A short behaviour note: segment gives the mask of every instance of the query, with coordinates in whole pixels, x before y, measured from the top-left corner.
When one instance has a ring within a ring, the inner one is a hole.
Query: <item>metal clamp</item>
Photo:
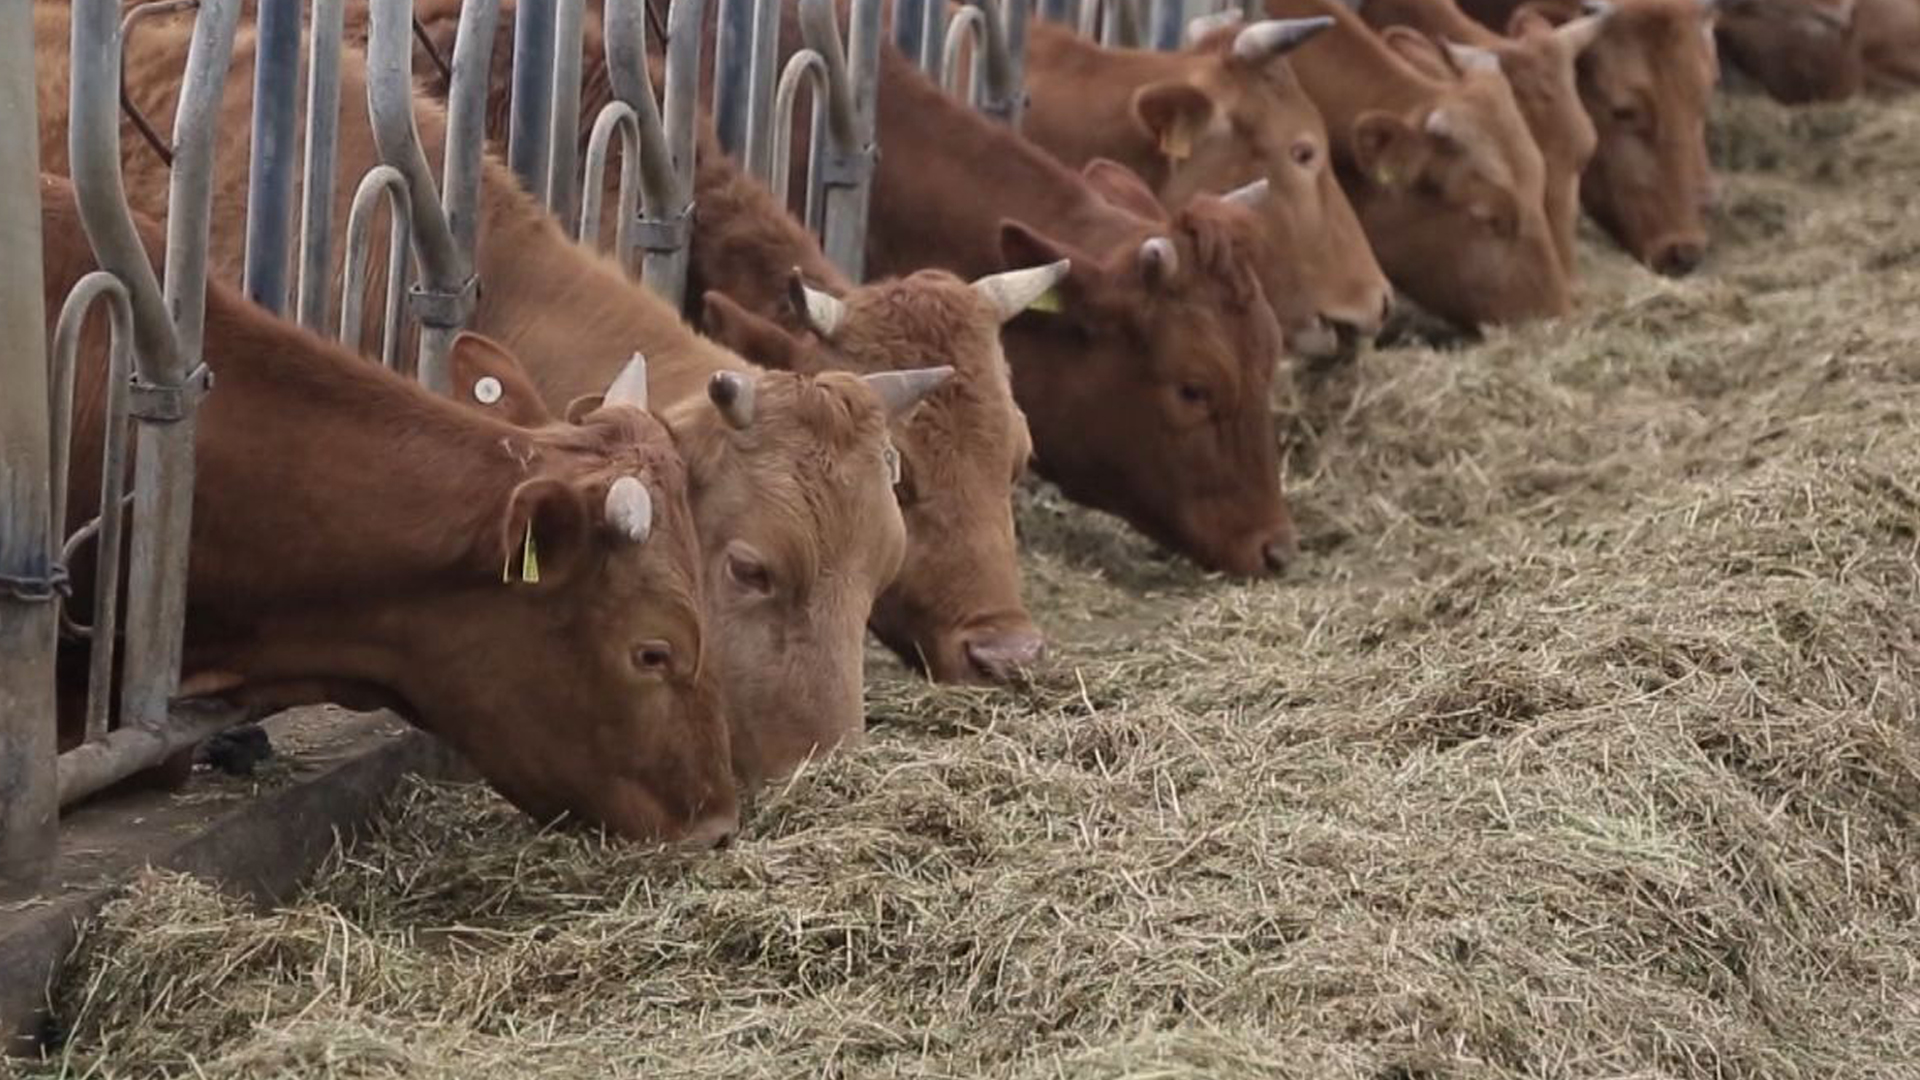
[[[685,208],[670,218],[651,217],[643,214],[635,220],[635,241],[640,249],[649,252],[674,252],[684,249],[689,243],[695,204],[689,202]]]
[[[1030,96],[1023,90],[1002,98],[983,100],[977,108],[981,113],[1003,123],[1011,123],[1016,115],[1024,112],[1030,101]]]
[[[43,576],[19,576],[0,574],[0,599],[10,599],[22,603],[47,603],[71,597],[71,585],[69,571],[65,564],[58,562],[51,562]]]
[[[408,290],[413,312],[422,325],[438,329],[458,329],[464,327],[474,308],[478,293],[478,275],[469,275],[456,291],[437,290],[423,283],[416,283]]]
[[[179,422],[190,417],[213,385],[213,374],[204,362],[194,367],[184,380],[177,385],[163,386],[147,382],[137,373],[131,378],[128,413],[131,418],[145,423],[168,424]]]
[[[810,163],[810,167],[818,169],[821,186],[848,188],[857,187],[871,176],[878,158],[876,144],[870,143],[862,149],[851,153],[831,149],[820,157],[817,164]]]

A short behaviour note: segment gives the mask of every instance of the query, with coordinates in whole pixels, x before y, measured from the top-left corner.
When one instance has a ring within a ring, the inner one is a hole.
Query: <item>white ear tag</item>
[[[484,376],[476,381],[473,387],[473,395],[478,402],[484,405],[491,405],[499,402],[503,395],[503,388],[501,382],[494,376]]]
[[[887,470],[890,484],[898,486],[902,477],[899,456],[897,450],[889,443],[883,447],[883,457]]]

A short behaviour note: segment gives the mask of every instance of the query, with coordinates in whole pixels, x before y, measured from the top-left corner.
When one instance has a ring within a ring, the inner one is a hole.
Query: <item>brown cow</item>
[[[715,844],[735,829],[737,806],[714,674],[704,661],[700,556],[686,499],[687,473],[665,428],[632,397],[632,379],[579,422],[526,428],[476,416],[261,310],[217,282],[207,292],[204,359],[217,380],[198,415],[183,681],[260,710],[319,700],[391,708],[450,742],[508,799],[542,820],[566,814],[629,836]],[[95,311],[81,339],[67,531],[97,515],[106,383],[106,319]],[[46,310],[50,328],[73,284],[96,267],[67,182],[43,177]],[[471,334],[456,344],[455,362],[499,365],[505,354]],[[77,605],[89,611],[95,568],[79,566]],[[158,263],[160,229],[141,221],[150,252]]]
[[[1575,69],[1577,57],[1595,41],[1612,8],[1604,8],[1558,27],[1534,11],[1517,12],[1507,36],[1494,33],[1468,18],[1452,0],[1362,0],[1358,12],[1373,27],[1406,26],[1446,41],[1458,66],[1473,64],[1482,54],[1491,54],[1513,89],[1515,100],[1541,152],[1546,173],[1546,209],[1561,263],[1571,282],[1576,272],[1575,242],[1580,211],[1580,180],[1597,147],[1598,135],[1580,100]]]
[[[1075,500],[1122,517],[1152,537],[1210,567],[1248,576],[1284,566],[1295,554],[1293,528],[1282,494],[1268,394],[1283,339],[1252,266],[1265,233],[1249,209],[1203,196],[1168,218],[1135,181],[1150,218],[1122,209],[1037,147],[947,96],[890,44],[882,44],[877,103],[879,157],[870,210],[866,264],[875,273],[900,273],[929,262],[968,277],[1070,259],[1071,273],[1039,309],[1015,319],[1003,332],[1017,399],[1026,412],[1036,448],[1036,467]],[[782,47],[788,55],[800,44],[789,9]]]
[[[1878,94],[1898,94],[1920,89],[1920,0],[1859,0],[1855,16],[1861,52],[1862,79],[1865,89]]]
[[[1515,102],[1512,89],[1493,64],[1475,63],[1462,70],[1440,44],[1413,33],[1378,35],[1336,0],[1267,0],[1266,12],[1275,17],[1332,16],[1338,24],[1295,52],[1289,62],[1329,123],[1336,164],[1381,262],[1396,285],[1435,315],[1468,326],[1561,315],[1571,309],[1570,286],[1545,211],[1545,164]]]
[[[1790,104],[1843,100],[1858,93],[1863,83],[1861,44],[1857,33],[1856,0],[1721,0],[1717,8],[1716,35],[1721,53],[1732,69],[1755,79],[1774,99]]]
[[[1718,70],[1713,38],[1712,0],[1610,0],[1615,12],[1579,63],[1579,91],[1599,135],[1599,147],[1581,187],[1586,210],[1634,257],[1659,273],[1678,276],[1692,272],[1704,258],[1709,243],[1703,216],[1714,192],[1705,134],[1707,111]],[[1462,0],[1467,12],[1489,26],[1506,26],[1521,5],[1514,0]],[[1581,14],[1575,0],[1530,0],[1527,6],[1558,22],[1570,21]]]
[[[556,409],[603,388],[634,351],[649,359],[650,390],[689,464],[695,520],[705,553],[706,597],[724,703],[731,723],[736,770],[749,782],[787,771],[816,747],[827,748],[861,731],[864,624],[874,599],[899,569],[905,537],[889,481],[887,415],[910,409],[915,394],[898,394],[899,378],[760,373],[729,352],[689,331],[671,310],[612,263],[573,243],[498,161],[484,165],[476,264],[484,286],[469,324],[522,356],[543,399]],[[210,262],[216,273],[239,277],[245,239],[238,218],[244,199],[254,46],[251,30],[241,28],[218,122],[232,135],[217,159]],[[145,24],[128,44],[125,68],[129,98],[150,120],[171,117],[186,52],[188,19],[177,17]],[[66,7],[46,3],[37,12],[43,163],[64,169],[67,86]],[[361,175],[376,159],[366,108],[365,59],[350,50],[342,57],[339,168],[345,176]],[[157,216],[166,212],[167,168],[145,144],[131,138],[122,145],[127,187],[135,206]],[[417,97],[414,119],[430,158],[438,158],[445,139],[445,114],[436,103]],[[353,184],[337,184],[336,243],[342,242]]]
[[[1030,27],[1027,58],[1028,106],[1021,133],[1075,168],[1102,157],[1124,164],[1143,178],[1167,207],[1179,207],[1198,194],[1224,192],[1264,177],[1271,190],[1261,209],[1276,256],[1261,263],[1264,289],[1296,353],[1316,360],[1339,354],[1378,333],[1391,301],[1391,290],[1331,166],[1325,123],[1282,57],[1325,23],[1270,22],[1213,32],[1179,53],[1103,48],[1058,24],[1038,20]]]
[[[768,191],[726,155],[704,117],[698,127],[688,313],[707,333],[757,363],[810,373],[840,369],[863,373],[949,364],[956,376],[893,432],[903,475],[897,493],[907,526],[907,554],[900,574],[875,603],[869,626],[891,649],[942,681],[1004,679],[1039,662],[1045,645],[1022,600],[1010,491],[1032,451],[1025,421],[1014,402],[997,331],[1005,313],[993,301],[1003,282],[986,278],[975,288],[937,271],[855,287],[822,253],[817,242]],[[605,61],[605,44],[598,20],[588,17],[583,25],[582,135],[612,96]],[[511,108],[512,18],[503,6],[494,48],[487,123],[491,137],[504,139]],[[450,56],[460,5],[441,0],[418,8],[428,38],[441,56]],[[794,286],[794,272],[840,302],[831,332],[812,324]],[[619,174],[609,169],[602,236],[612,236]],[[446,80],[421,64],[427,88],[444,97]],[[1041,276],[1030,287],[1042,292],[1050,282]]]

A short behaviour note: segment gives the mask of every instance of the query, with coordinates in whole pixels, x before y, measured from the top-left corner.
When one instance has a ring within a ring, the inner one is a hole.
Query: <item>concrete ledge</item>
[[[74,946],[80,925],[95,914],[137,870],[148,865],[191,873],[265,904],[286,898],[332,849],[337,835],[349,839],[362,828],[403,775],[460,776],[466,767],[445,745],[388,714],[354,714],[331,708],[297,710],[266,721],[277,754],[251,778],[218,777],[199,772],[181,792],[140,791],[95,799],[63,815],[55,877],[35,895],[0,895],[0,1035],[9,1054],[36,1053],[45,1029],[48,990]]]

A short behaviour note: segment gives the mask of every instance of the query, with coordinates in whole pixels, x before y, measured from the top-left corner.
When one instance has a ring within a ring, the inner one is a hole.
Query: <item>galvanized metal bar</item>
[[[965,101],[970,107],[979,108],[985,95],[988,13],[983,6],[968,5],[953,12],[948,24],[942,66],[944,73],[941,84],[948,93]],[[968,66],[966,85],[961,86],[961,47],[971,45],[971,62]]]
[[[788,59],[778,87],[773,112],[771,171],[765,182],[781,205],[787,204],[790,188],[792,119],[799,89],[804,85],[810,86],[815,128],[819,127],[821,111],[825,108],[828,77],[826,62],[819,53],[811,49],[801,49]],[[809,216],[806,221],[808,228],[817,232],[820,224],[816,217]]]
[[[601,249],[601,220],[606,165],[612,139],[617,134],[621,140],[621,181],[618,189],[615,246],[616,256],[634,250],[630,231],[637,225],[640,185],[640,130],[637,115],[625,102],[614,101],[601,108],[590,136],[586,160],[582,205],[576,232],[580,241],[597,250]],[[634,268],[623,261],[622,268],[631,273]]]
[[[770,123],[774,103],[780,45],[779,37],[783,14],[783,0],[757,0],[752,54],[747,126],[747,140],[744,159],[748,173],[764,182],[771,178],[774,159],[771,145],[780,126]]]
[[[673,0],[668,13],[664,96],[665,132],[676,182],[667,205],[644,222],[638,238],[646,251],[642,280],[677,307],[682,305],[689,262],[696,138],[705,0]]]
[[[547,196],[550,141],[554,132],[551,105],[554,82],[555,26],[555,0],[519,0],[515,9],[515,28],[508,141],[508,163],[526,188],[544,202]]]
[[[442,202],[458,250],[470,261],[476,248],[480,190],[485,150],[488,89],[491,77],[491,55],[498,15],[499,0],[463,0],[452,60],[447,113],[447,135],[442,172]]]
[[[809,167],[809,205],[821,207],[822,251],[855,282],[863,278],[865,234],[873,163],[874,96],[877,88],[883,0],[851,0],[846,51],[850,59],[843,57],[832,0],[800,0],[801,26],[808,45],[821,53],[828,69],[828,110],[816,113]]]
[[[926,36],[926,9],[932,5],[932,0],[894,0],[893,19],[893,43],[905,55],[924,68],[923,57],[923,46]]]
[[[712,116],[719,145],[730,154],[740,155],[746,143],[750,102],[754,27],[756,20],[755,0],[720,0],[716,33]]]
[[[968,0],[968,9],[979,14],[973,53],[973,90],[969,97],[970,103],[989,115],[1010,124],[1017,124],[1024,88],[1017,78],[1009,25],[1016,13],[1015,5],[1008,0],[1002,0],[997,8],[988,0]],[[1026,5],[1022,2],[1017,9],[1022,45],[1024,41]],[[950,57],[954,55],[953,45],[949,41],[948,52]]]
[[[339,335],[346,347],[358,351],[363,330],[363,314],[374,209],[384,196],[390,215],[386,302],[384,307],[381,362],[391,370],[401,370],[405,305],[409,282],[409,238],[412,234],[411,202],[405,177],[397,169],[385,164],[373,167],[362,179],[351,205],[347,230]]]
[[[1076,23],[1076,29],[1079,36],[1092,40],[1102,40],[1108,9],[1113,0],[1078,0],[1079,4]]]
[[[80,547],[88,538],[97,538],[92,619],[83,634],[92,640],[84,726],[87,741],[105,738],[111,712],[120,584],[120,568],[126,513],[125,492],[128,448],[128,415],[132,361],[132,306],[124,284],[108,271],[94,271],[81,279],[67,297],[53,335],[55,449],[56,527],[64,529],[74,387],[81,330],[94,303],[104,300],[110,317],[110,347],[105,385],[108,397],[104,414],[99,515],[62,545],[62,561],[71,565]]]
[[[990,111],[1016,130],[1020,128],[1027,102],[1025,86],[1025,67],[1030,23],[1032,18],[1032,0],[1000,0],[1001,21],[1005,44],[1005,71],[996,75],[1003,83],[989,85],[997,96],[991,103]]]
[[[50,452],[44,313],[33,4],[0,3],[0,145],[10,149],[0,159],[0,294],[0,384],[0,514],[0,574],[20,582],[52,578]],[[57,832],[55,658],[57,615],[52,600],[25,600],[14,593],[32,589],[0,585],[0,885],[34,887],[53,866]]]
[[[173,317],[180,343],[179,370],[167,383],[183,380],[200,360],[202,352],[207,253],[212,199],[214,154],[221,135],[219,117],[242,0],[200,0],[172,130],[174,157],[170,184],[164,283],[167,305]]]
[[[1149,29],[1149,46],[1158,51],[1176,51],[1181,47],[1186,23],[1186,5],[1184,0],[1150,0]]]
[[[461,131],[476,144],[485,131],[472,132],[473,121],[485,121],[469,99],[460,118],[466,127],[450,122],[446,152],[447,171],[465,187],[464,204],[451,193],[443,204],[420,143],[413,112],[411,0],[371,0],[367,49],[368,107],[381,160],[403,176],[412,219],[411,238],[422,278],[411,293],[421,324],[417,377],[430,389],[444,393],[451,382],[445,363],[453,339],[471,312],[476,286],[472,269],[474,211],[477,200],[478,160],[458,165],[468,155],[459,148]],[[497,0],[471,0],[463,11],[460,33],[467,48],[464,57],[456,45],[456,61],[465,60],[467,67],[455,69],[454,78],[470,99],[476,87],[484,95],[484,69],[477,83],[472,68],[475,55],[466,17],[482,6],[497,15]],[[492,43],[492,20],[486,20],[484,41]],[[455,215],[455,206],[466,206],[465,218]]]
[[[945,50],[946,4],[943,0],[928,0],[922,11],[922,20],[920,48],[917,61],[930,80],[938,82],[943,76],[942,62]]]
[[[290,259],[292,203],[297,156],[296,107],[297,73],[300,67],[302,15],[300,0],[257,0],[256,38],[243,289],[248,298],[278,315],[287,308]]]
[[[316,332],[325,333],[331,282],[331,236],[339,119],[339,63],[343,29],[344,0],[313,0],[309,37],[307,106],[296,317],[300,324]]]
[[[1077,21],[1078,7],[1076,0],[1041,0],[1039,11],[1040,17],[1051,22],[1072,24]]]
[[[184,702],[174,707],[172,714],[156,724],[120,727],[103,739],[85,744],[59,756],[57,770],[58,803],[63,807],[95,793],[133,773],[157,763],[244,719],[239,709],[220,703]]]
[[[605,0],[606,58],[614,97],[633,109],[638,121],[642,148],[640,164],[642,218],[629,240],[646,254],[642,262],[642,281],[678,307],[684,290],[691,193],[691,109],[697,88],[698,62],[698,22],[689,33],[681,34],[680,55],[693,51],[691,68],[681,59],[677,73],[685,85],[679,99],[687,113],[678,133],[687,137],[688,181],[683,185],[676,155],[671,147],[680,145],[663,121],[660,106],[653,93],[647,64],[644,0]],[[677,4],[669,17],[668,108],[673,109],[674,20],[684,18],[684,10]],[[632,266],[635,252],[627,249],[618,254],[623,265]]]
[[[550,121],[550,149],[547,167],[546,191],[548,208],[572,234],[579,195],[579,150],[581,75],[583,63],[583,0],[557,0],[554,34],[555,38]]]

